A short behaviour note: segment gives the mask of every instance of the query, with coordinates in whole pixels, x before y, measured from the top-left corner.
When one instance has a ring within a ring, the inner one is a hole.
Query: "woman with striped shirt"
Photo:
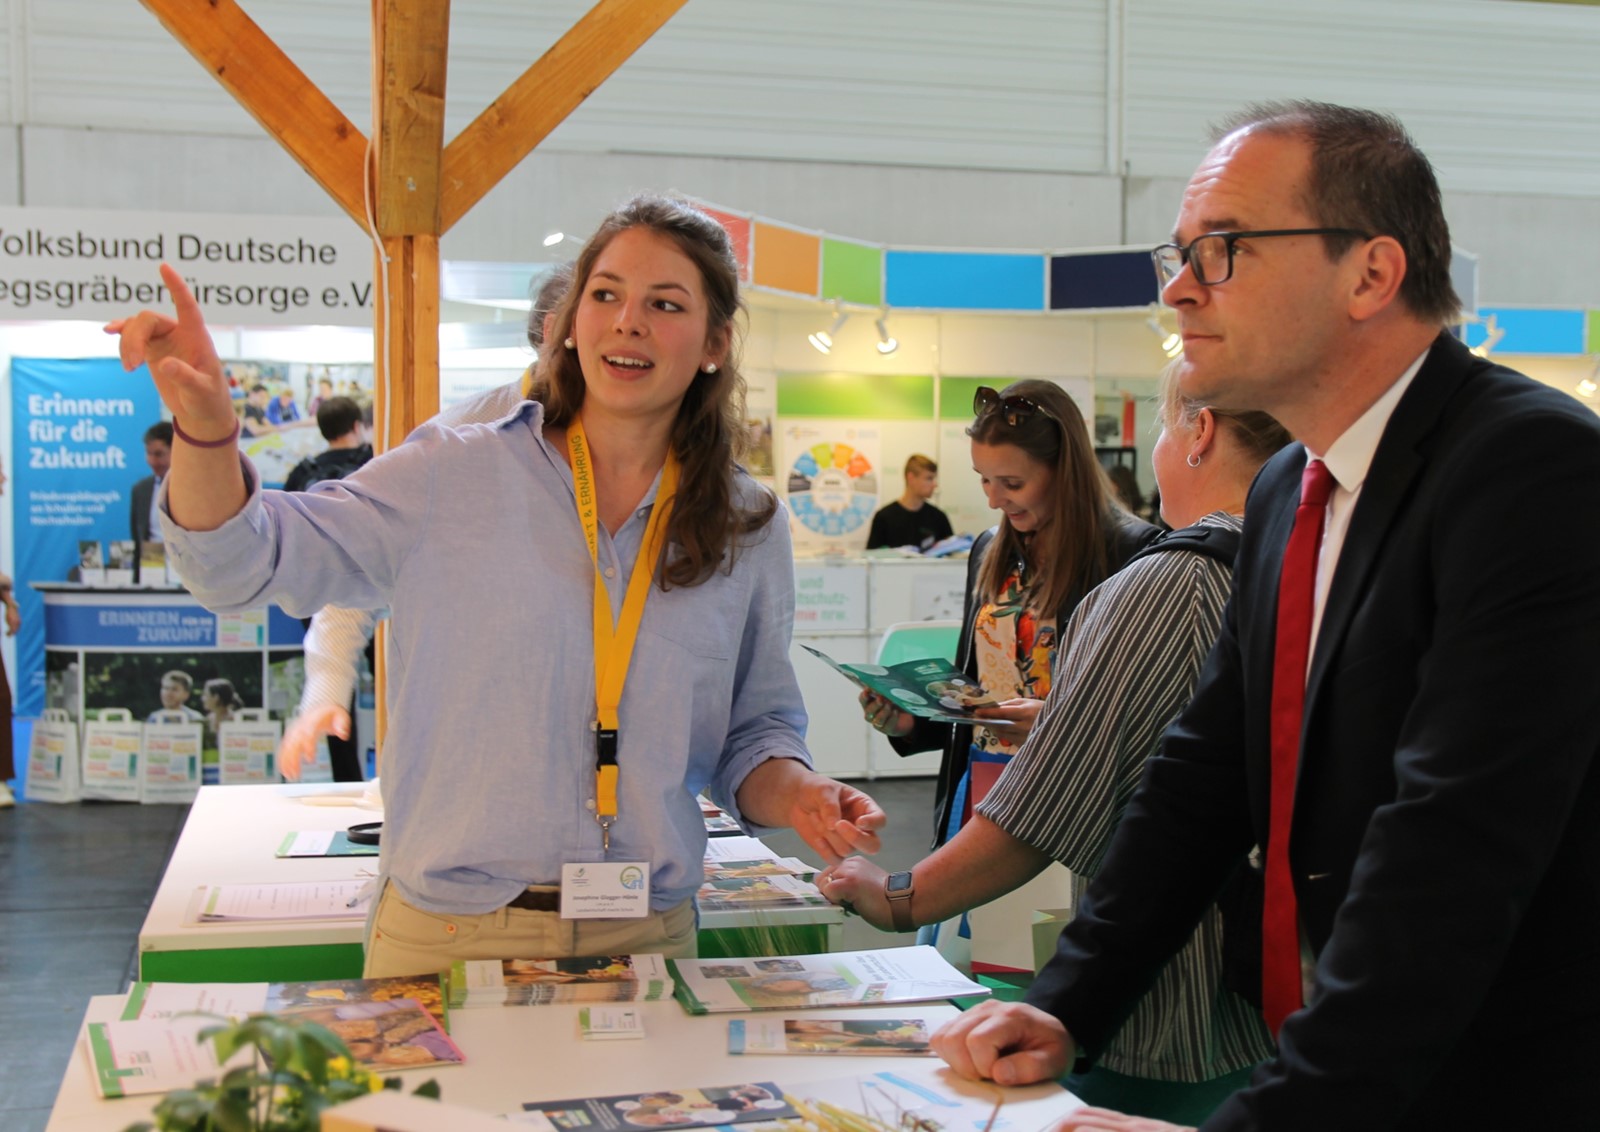
[[[911,920],[932,924],[1010,892],[1056,859],[1072,871],[1077,897],[1098,868],[1126,802],[1167,726],[1185,704],[1218,631],[1231,580],[1231,567],[1206,553],[1148,551],[1087,595],[1064,627],[1061,656],[1048,699],[1028,739],[961,832],[912,870]],[[1126,1078],[1197,1085],[1200,1105],[1227,1095],[1253,1064],[1271,1054],[1270,1040],[1255,1008],[1221,985],[1221,917],[1214,906],[1099,1058],[1094,1074],[1068,1082],[1090,1104],[1112,1100],[1096,1086],[1126,1089]],[[1161,395],[1162,432],[1152,453],[1164,518],[1177,529],[1238,531],[1248,487],[1261,464],[1289,438],[1265,413],[1228,413],[1184,399],[1168,374]],[[892,924],[883,870],[856,856],[825,872],[820,885],[832,901],[850,906],[880,929]],[[1142,1115],[1193,1117],[1196,1090],[1153,1089],[1146,1097],[1166,1092],[1177,1108]],[[1124,1090],[1115,1099],[1123,1111],[1134,1111]]]

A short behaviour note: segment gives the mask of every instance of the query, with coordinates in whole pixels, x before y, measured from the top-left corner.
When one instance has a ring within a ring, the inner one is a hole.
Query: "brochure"
[[[812,906],[826,906],[830,903],[813,883],[790,874],[723,877],[709,880],[697,891],[696,900],[701,912],[721,910],[747,910]]]
[[[809,645],[800,645],[804,650],[819,658],[859,686],[891,701],[908,713],[935,721],[962,724],[980,724],[985,727],[1011,726],[1009,721],[981,718],[973,714],[974,709],[997,706],[998,702],[975,681],[943,659],[935,658],[907,661],[889,666],[841,663]]]
[[[541,1112],[558,1128],[568,1132],[613,1132],[617,1130],[666,1128],[688,1129],[758,1121],[776,1121],[796,1118],[799,1114],[783,1100],[783,1091],[775,1083],[765,1082],[719,1087],[686,1088],[585,1099],[524,1103],[523,1110]]]
[[[297,831],[287,834],[275,853],[276,857],[330,857],[353,856],[379,856],[380,846],[376,844],[359,844],[351,842],[345,830],[317,830],[313,831]]]
[[[735,1055],[889,1055],[932,1056],[929,1025],[921,1018],[832,1019],[809,1017],[777,1019],[758,1018],[729,1020],[729,1053]]]
[[[157,1020],[196,1012],[239,1019],[253,1013],[273,1013],[304,1006],[380,1002],[407,999],[417,1001],[448,1030],[448,1014],[445,1007],[440,974],[376,978],[268,983],[167,983],[135,982],[130,989],[122,1016],[123,1020]]]
[[[249,1064],[254,1050],[241,1048],[225,1065],[218,1065],[213,1044],[198,1042],[198,1032],[221,1021],[215,1017],[190,1016],[179,1018],[91,1023],[86,1028],[86,1044],[95,1087],[99,1097],[110,1098],[165,1092],[196,1085],[202,1079],[218,1077],[224,1068]]]
[[[534,1005],[550,1003],[656,1001],[671,997],[674,985],[666,962],[660,954],[645,954],[580,958],[457,961],[443,976],[446,1000],[451,1009],[511,1005]]]
[[[959,974],[932,946],[775,957],[667,960],[668,966],[677,981],[676,997],[691,1014],[858,1005],[878,1005],[988,995],[989,990]]]
[[[299,1007],[273,1012],[281,1017],[312,1021],[321,1024],[343,1040],[356,1062],[378,1072],[460,1063],[466,1059],[433,1016],[416,1000],[403,998],[387,1001],[363,1001]]]
[[[796,858],[785,857],[765,859],[705,861],[705,873],[707,882],[739,878],[789,876],[810,877],[820,870]]]
[[[859,1116],[871,1117],[875,1127],[926,1132],[1043,1132],[1083,1106],[1083,1102],[1054,1082],[1003,1090],[986,1081],[965,1080],[939,1061],[908,1060],[893,1070],[858,1076],[847,1076],[791,1085],[786,1089],[787,1097],[809,1119],[818,1115],[834,1127],[857,1128],[869,1126]],[[778,1125],[760,1125],[742,1132],[778,1132]]]

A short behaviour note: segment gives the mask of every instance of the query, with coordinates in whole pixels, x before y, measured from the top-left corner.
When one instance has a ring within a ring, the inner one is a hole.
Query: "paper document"
[[[371,893],[368,880],[350,880],[292,883],[273,883],[200,886],[184,922],[191,924],[234,922],[279,922],[333,920],[360,920],[365,918]]]
[[[959,974],[932,946],[924,946],[792,956],[667,960],[677,983],[676,996],[691,1014],[858,1005],[875,1005],[987,995],[989,990]]]

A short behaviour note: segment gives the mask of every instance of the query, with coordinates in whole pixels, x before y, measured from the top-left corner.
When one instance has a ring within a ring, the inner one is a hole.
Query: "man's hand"
[[[11,593],[7,592],[4,597],[6,636],[15,636],[19,630],[21,623],[20,609]]]
[[[1013,726],[996,728],[993,733],[1010,744],[1020,745],[1030,732],[1044,706],[1044,700],[1017,698],[1004,701],[994,706],[974,709],[973,714],[981,719],[1009,721]]]
[[[876,853],[881,846],[877,831],[884,826],[887,817],[870,796],[855,788],[823,775],[808,772],[794,793],[788,824],[831,866],[852,853]]]
[[[884,889],[887,871],[859,856],[851,856],[827,869],[816,878],[816,885],[829,901],[859,915],[874,927],[884,931],[893,931],[892,915]]]
[[[938,1030],[931,1038],[932,1047],[959,1075],[976,1080],[989,1079],[1004,1087],[1054,1080],[1076,1060],[1076,1045],[1058,1019],[1026,1004],[990,1001],[980,1004]]]
[[[325,704],[304,710],[291,720],[285,730],[278,749],[278,764],[283,777],[291,782],[299,780],[302,763],[312,759],[318,742],[323,735],[331,734],[348,739],[350,732],[350,717],[347,710],[335,704]]]
[[[231,396],[223,370],[197,302],[181,275],[168,264],[160,265],[161,276],[173,299],[176,318],[148,310],[106,324],[105,332],[120,335],[119,350],[123,368],[129,371],[147,363],[164,403],[188,434],[206,442],[229,435],[236,426]]]

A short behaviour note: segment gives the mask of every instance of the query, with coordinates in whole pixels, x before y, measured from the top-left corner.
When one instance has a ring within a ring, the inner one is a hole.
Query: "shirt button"
[[[605,577],[610,578],[615,577],[615,569],[611,567],[606,567],[603,572]]]
[[[585,808],[591,811],[594,811],[596,807],[595,799],[591,798],[584,801]]]

